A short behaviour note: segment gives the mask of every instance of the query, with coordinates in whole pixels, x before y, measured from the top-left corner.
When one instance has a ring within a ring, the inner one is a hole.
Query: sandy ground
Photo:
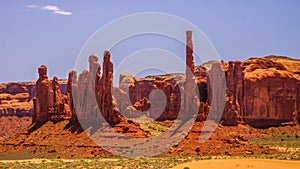
[[[189,169],[265,169],[269,168],[276,169],[300,169],[300,161],[293,161],[275,160],[271,160],[261,159],[263,160],[257,159],[221,159],[219,160],[208,160],[198,161],[185,163],[174,167],[173,169],[184,169],[184,167],[189,167]]]
[[[83,160],[86,162],[90,162],[93,160],[88,159],[44,159],[38,158],[34,158],[32,159],[16,160],[0,160],[0,163],[16,163],[14,162],[23,163],[33,163],[37,164],[42,163],[48,163],[57,161],[68,162],[82,161]],[[118,161],[118,159],[110,158],[105,158],[103,159],[98,159],[99,162],[104,161],[112,161],[110,162]]]

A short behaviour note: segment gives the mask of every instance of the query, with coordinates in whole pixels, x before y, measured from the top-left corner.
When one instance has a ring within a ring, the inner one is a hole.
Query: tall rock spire
[[[44,65],[43,65],[38,68],[38,70],[39,78],[36,83],[36,89],[37,93],[36,96],[37,96],[34,100],[34,110],[32,122],[35,123],[35,122],[39,123],[43,123],[47,121],[48,119],[48,108],[50,103],[51,105],[50,89],[51,83],[47,75],[47,67]]]
[[[196,108],[198,103],[196,92],[196,86],[194,76],[194,63],[193,50],[192,31],[186,31],[186,77],[185,88],[184,110],[183,119],[186,120],[190,119],[194,112],[197,111]]]
[[[187,75],[189,71],[190,72],[194,73],[194,64],[193,49],[192,33],[192,31],[186,31],[186,73]],[[188,70],[189,69],[191,70]]]

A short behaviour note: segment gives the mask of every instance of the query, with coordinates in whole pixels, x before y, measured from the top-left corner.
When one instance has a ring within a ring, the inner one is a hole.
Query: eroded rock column
[[[34,104],[33,123],[43,123],[47,121],[48,119],[48,107],[52,105],[52,100],[48,100],[52,97],[50,97],[51,93],[50,94],[49,89],[51,85],[50,81],[47,76],[47,67],[44,65],[43,65],[38,68],[39,78],[36,83],[36,90],[37,92],[36,97],[34,100]]]
[[[193,50],[192,31],[186,31],[186,77],[185,86],[184,112],[183,119],[185,119],[186,120],[191,118],[191,117],[195,110],[196,111],[198,112],[197,108],[196,108],[199,101],[196,99],[198,98],[196,95],[196,88],[194,74],[194,63]]]

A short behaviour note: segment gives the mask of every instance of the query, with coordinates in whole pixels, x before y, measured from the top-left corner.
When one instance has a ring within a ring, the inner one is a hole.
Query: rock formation
[[[35,122],[39,123],[43,123],[47,121],[48,119],[48,107],[53,103],[51,103],[53,98],[51,98],[51,93],[49,93],[50,89],[50,80],[48,79],[47,72],[47,67],[44,65],[43,65],[38,68],[38,70],[39,78],[36,83],[37,92],[36,97],[34,100],[34,112],[32,122],[35,123]]]
[[[21,82],[17,83],[15,82],[11,82],[9,83],[0,85],[0,117],[3,116],[13,116],[22,117],[26,116],[28,117],[32,117],[34,109],[33,106],[33,99],[36,95],[36,84],[33,82]],[[66,81],[64,80],[58,80],[59,85],[60,89],[60,92],[63,93],[66,91]]]
[[[179,86],[176,82],[172,76],[161,76],[154,78],[134,79],[134,82],[130,84],[129,89],[129,94],[130,100],[134,108],[140,112],[144,112],[150,109],[148,113],[149,117],[158,120],[172,120],[177,118],[180,109],[181,103],[181,98]],[[153,94],[152,103],[149,102],[149,97],[152,91],[157,90],[157,89],[163,92],[164,95],[158,94],[160,93]],[[162,102],[163,98],[166,97],[166,103]],[[151,107],[152,104],[152,109]]]
[[[243,62],[238,61],[230,62],[226,69],[227,93],[226,104],[223,116],[223,125],[236,125],[240,122],[249,124],[255,127],[263,128],[271,126],[277,126],[286,124],[295,125],[298,123],[299,117],[299,101],[297,97],[299,98],[299,81],[300,79],[297,73],[298,71],[295,65],[300,62],[297,60],[293,60],[283,57],[270,56],[262,58],[252,58]],[[290,66],[292,61],[294,66]]]
[[[57,77],[54,77],[52,81],[49,80],[47,74],[47,68],[44,64],[38,68],[39,78],[36,83],[36,98],[33,99],[34,107],[34,111],[32,117],[32,123],[35,123],[42,124],[49,120],[56,122],[59,121],[63,120],[67,118],[70,118],[68,113],[66,113],[65,109],[65,105],[62,97]]]
[[[103,72],[101,78],[99,76],[96,80],[96,88],[97,88],[96,92],[97,102],[103,116],[106,121],[111,124],[116,124],[120,122],[121,120],[121,115],[116,106],[116,103],[113,103],[112,91],[113,71],[113,64],[110,60],[110,52],[106,51],[104,52],[103,65]]]
[[[74,101],[77,98],[73,97],[73,91],[77,91],[78,85],[77,76],[77,72],[73,70],[74,71],[70,71],[68,75],[67,88],[66,93],[64,95],[65,108],[69,115],[71,116],[70,121],[73,124],[78,123],[78,121],[76,113],[74,106]]]
[[[192,35],[192,31],[186,31],[186,75],[188,72],[193,73],[194,73],[194,62],[193,51],[194,47],[193,46]],[[190,75],[189,73],[188,75],[186,76]]]
[[[286,69],[286,66],[280,63],[277,63],[267,58],[259,58],[255,59],[250,59],[242,63],[245,68],[244,89],[244,98],[243,96],[245,110],[244,114],[241,114],[245,120],[245,122],[251,125],[258,127],[266,127],[276,125],[280,125],[284,123],[289,123],[295,125],[298,123],[297,120],[299,111],[297,109],[299,101],[297,98],[299,95],[299,83],[300,77],[292,72]]]
[[[156,120],[176,120],[181,110],[183,113],[181,118],[184,120],[192,117],[193,112],[198,112],[196,120],[203,121],[207,119],[208,112],[212,112],[212,118],[218,119],[223,111],[221,122],[224,125],[236,125],[241,122],[260,128],[282,125],[295,125],[300,122],[300,60],[277,56],[269,56],[262,58],[252,58],[245,61],[230,61],[229,63],[212,61],[199,66],[194,66],[192,31],[186,31],[186,74],[172,74],[137,78],[127,73],[120,74],[119,87],[112,87],[113,71],[113,64],[110,59],[110,52],[104,51],[102,68],[96,56],[92,54],[89,58],[89,70],[85,70],[77,76],[75,70],[69,73],[68,81],[60,81],[55,76],[51,82],[47,76],[47,67],[43,65],[38,69],[39,77],[36,83],[12,83],[0,85],[0,116],[32,116],[33,123],[44,123],[49,120],[53,121],[68,120],[72,123],[80,123],[101,125],[105,121],[111,124],[121,126],[126,123],[126,117],[133,118],[145,115]],[[212,101],[212,92],[222,93],[226,86],[226,97],[220,94]],[[226,99],[224,110],[219,110],[220,105]],[[224,72],[227,80],[221,79]]]
[[[210,120],[213,120],[217,122],[220,120],[224,110],[225,96],[225,85],[226,87],[224,72],[222,66],[219,62],[212,62],[208,71],[207,84],[207,96],[208,94],[207,102],[209,105],[209,112],[211,113],[210,118]]]
[[[298,124],[300,124],[300,83],[298,80],[297,85],[297,100],[296,98],[297,102],[297,106],[298,118]]]
[[[242,66],[240,61],[235,61],[237,62],[230,61],[228,66],[226,82],[227,91],[225,92],[227,93],[226,104],[223,116],[223,124],[226,125],[237,125],[239,120],[239,117],[243,118],[244,110],[244,98],[243,100],[244,94],[244,75]]]
[[[0,86],[0,117],[3,116],[13,116],[22,117],[26,116],[31,117],[33,112],[33,104],[32,97],[35,93],[35,86],[34,84],[29,82],[27,83],[16,83],[12,82],[14,83],[2,84]]]
[[[96,104],[97,106],[95,91],[98,88],[95,88],[96,80],[96,78],[99,78],[100,68],[100,66],[98,62],[98,58],[93,54],[89,57],[89,71],[85,70],[80,74],[79,75],[78,79],[77,81],[77,76],[75,71],[69,73],[69,87],[68,91],[72,93],[70,95],[72,100],[70,101],[73,105],[75,107],[71,109],[77,113],[78,119],[80,119],[82,123],[87,124],[96,123],[99,119],[99,118],[97,114]],[[77,117],[73,117],[74,120]],[[75,115],[75,113],[72,114]]]
[[[190,119],[195,111],[196,113],[197,111],[197,106],[199,103],[199,94],[196,90],[196,87],[194,73],[194,63],[193,50],[192,31],[187,31],[186,34],[186,70],[185,74],[186,76],[184,88],[185,92],[184,93],[184,104],[183,113],[183,117],[179,117],[182,118],[184,120]]]
[[[89,58],[89,71],[84,70],[79,76],[77,81],[77,76],[75,71],[71,71],[69,74],[68,87],[67,92],[72,113],[72,122],[76,122],[80,118],[80,123],[88,125],[94,124],[98,124],[100,127],[100,123],[106,121],[112,124],[116,124],[120,122],[121,116],[113,100],[112,94],[113,66],[112,62],[110,60],[110,53],[107,51],[105,51],[103,59],[103,72],[101,77],[101,68],[97,58],[93,53]],[[102,116],[98,113],[101,112]]]

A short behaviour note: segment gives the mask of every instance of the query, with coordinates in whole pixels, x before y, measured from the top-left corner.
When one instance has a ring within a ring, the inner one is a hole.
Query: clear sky
[[[69,70],[73,69],[78,55],[82,47],[91,35],[101,27],[113,20],[126,15],[141,12],[161,12],[173,14],[183,18],[191,22],[203,31],[208,37],[214,45],[222,59],[226,61],[231,60],[243,60],[255,56],[264,56],[270,54],[284,55],[295,58],[300,58],[300,0],[207,0],[191,1],[157,0],[145,1],[135,0],[105,1],[91,0],[89,1],[81,0],[2,0],[0,5],[0,82],[17,81],[35,81],[37,78],[37,67],[43,64],[47,65],[50,79],[56,74],[59,78],[66,78]],[[100,46],[98,50],[104,50]]]

